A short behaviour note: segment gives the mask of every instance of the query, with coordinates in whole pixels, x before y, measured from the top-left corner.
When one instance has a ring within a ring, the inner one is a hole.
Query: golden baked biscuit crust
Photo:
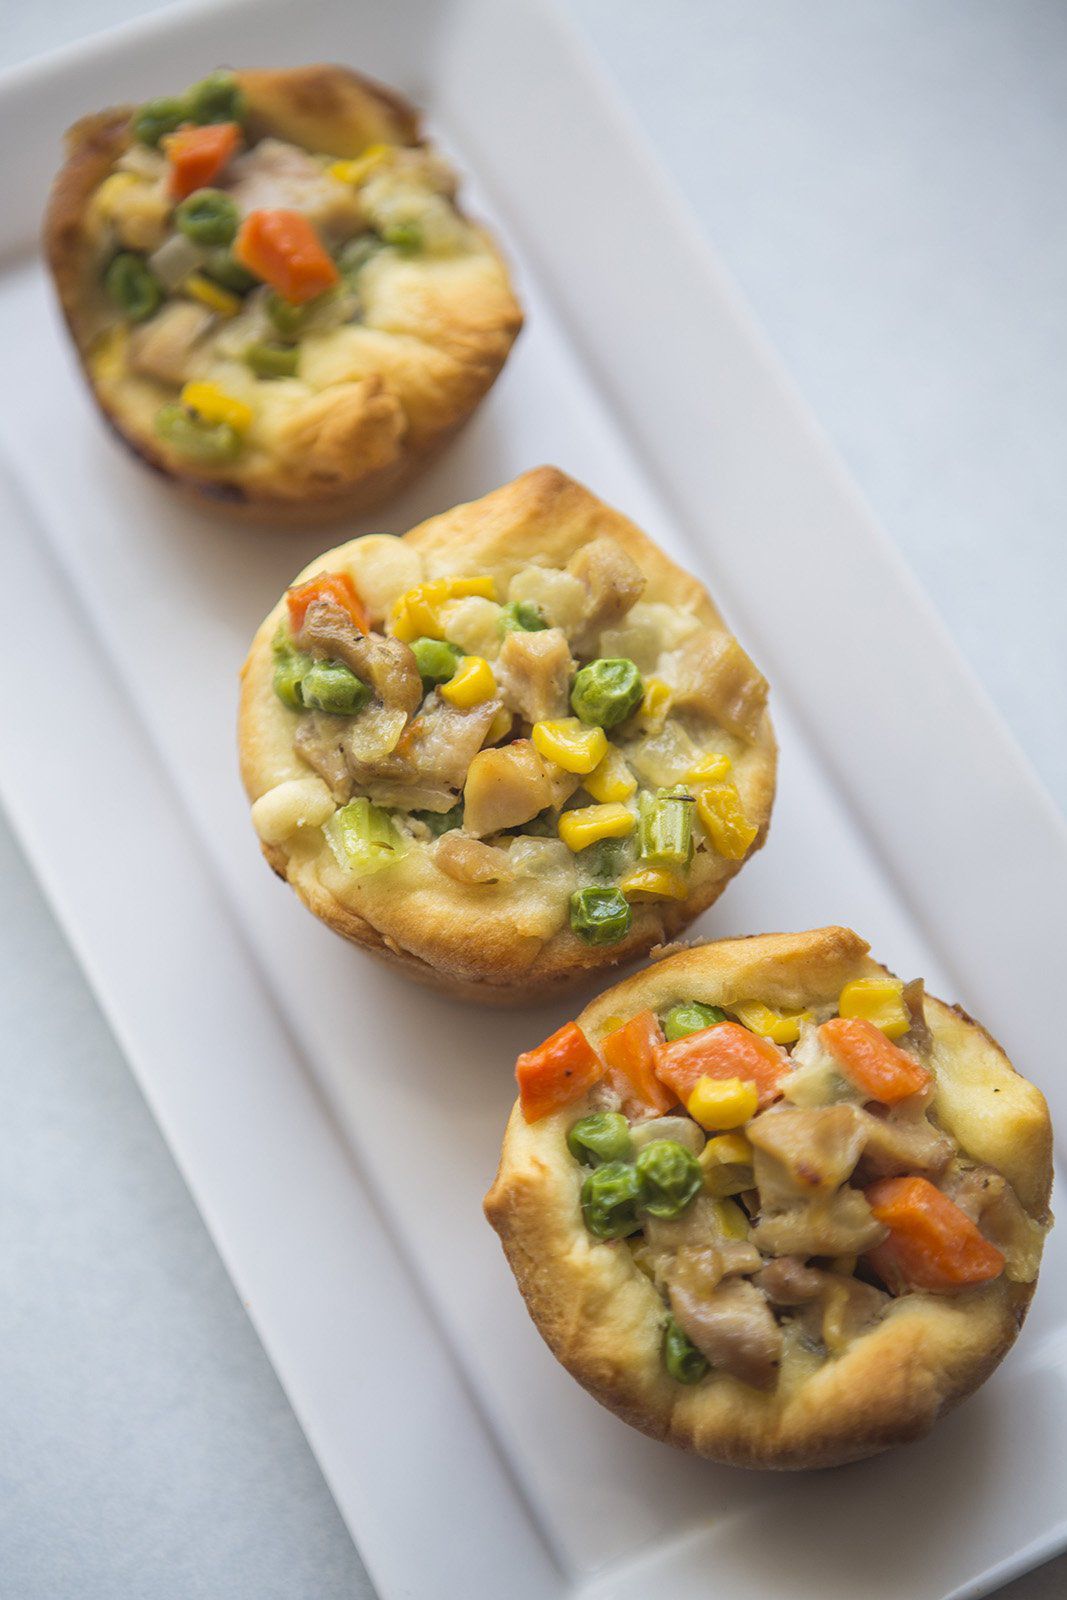
[[[566,1132],[590,1105],[582,1100],[529,1125],[516,1106],[508,1123],[498,1175],[484,1203],[536,1325],[557,1358],[602,1404],[648,1435],[729,1464],[768,1468],[813,1468],[845,1463],[916,1438],[986,1379],[1015,1341],[1035,1284],[998,1280],[951,1296],[914,1292],[894,1301],[882,1320],[813,1370],[783,1367],[776,1387],[764,1393],[719,1372],[688,1388],[668,1377],[661,1354],[664,1303],[652,1282],[639,1270],[625,1241],[601,1241],[584,1228],[578,1195],[584,1173],[567,1149]],[[834,1000],[846,982],[886,975],[861,938],[846,928],[830,927],[799,934],[774,934],[695,946],[655,964],[600,995],[576,1020],[595,1047],[609,1018],[628,1017],[647,1007],[660,1012],[684,999],[723,1007],[757,994],[769,1005],[789,1009]],[[1000,1046],[959,1010],[926,996],[925,1019],[933,1039],[937,1120],[970,1155],[1000,1170],[1034,1220],[1047,1221],[1052,1172],[1050,1119],[1041,1092],[1016,1073]]]
[[[243,455],[235,461],[207,467],[183,456],[155,428],[160,405],[176,399],[183,377],[227,378],[227,363],[201,354],[194,370],[159,368],[159,353],[135,360],[130,351],[144,347],[146,323],[130,331],[119,326],[101,284],[107,260],[116,248],[149,248],[163,223],[153,210],[159,183],[141,185],[140,214],[117,225],[133,229],[133,241],[114,236],[115,221],[102,199],[105,184],[132,149],[151,160],[130,131],[136,107],[119,107],[86,117],[69,130],[65,163],[55,179],[45,215],[44,244],[62,310],[93,396],[116,433],[146,464],[184,493],[247,521],[311,524],[364,510],[390,496],[436,454],[476,408],[495,380],[523,323],[505,264],[491,236],[454,211],[460,246],[452,252],[382,250],[360,276],[361,311],[357,322],[321,332],[312,340],[298,375],[282,384],[263,381],[242,391],[258,414]],[[277,71],[240,71],[232,74],[246,101],[245,134],[255,149],[286,147],[349,161],[371,148],[436,159],[423,142],[417,113],[392,91],[340,66],[317,65]],[[262,205],[287,203],[289,175],[275,178],[256,176]],[[204,347],[227,330],[225,317],[199,337]]]
[[[386,873],[356,880],[339,871],[321,834],[302,830],[309,837],[262,842],[266,858],[313,912],[342,935],[422,981],[453,995],[491,1004],[518,1004],[557,993],[673,937],[716,899],[743,863],[700,851],[695,859],[685,899],[634,903],[630,933],[616,945],[587,945],[565,925],[565,911],[545,902],[544,887],[535,880],[493,886],[466,884],[444,877],[424,850],[414,851]],[[529,564],[557,568],[603,535],[611,539],[637,564],[646,581],[643,600],[688,611],[711,640],[731,638],[704,586],[676,565],[628,519],[553,467],[535,469],[481,499],[436,516],[395,540],[354,540],[312,562],[297,582],[322,571],[347,570],[361,590],[381,593],[379,609],[396,598],[397,586],[456,575],[491,573],[503,594],[514,574]],[[293,745],[296,716],[281,704],[272,688],[272,642],[284,614],[284,598],[258,630],[242,673],[239,743],[242,779],[252,803],[287,781],[308,777],[311,770]],[[776,748],[769,716],[763,711],[751,741],[738,746],[732,775],[757,834],[747,854],[760,847],[768,829],[775,784]],[[369,567],[386,555],[395,562],[399,553],[407,575],[383,591]]]

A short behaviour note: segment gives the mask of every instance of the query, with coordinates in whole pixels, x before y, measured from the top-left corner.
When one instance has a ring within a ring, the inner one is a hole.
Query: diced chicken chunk
[[[349,742],[349,765],[357,785],[380,805],[397,804],[410,809],[449,810],[465,781],[469,765],[481,747],[499,704],[495,699],[463,711],[433,697],[392,752],[378,762],[362,763]],[[353,729],[360,722],[353,718]]]
[[[882,1241],[888,1231],[873,1216],[864,1195],[846,1185],[838,1191],[763,1211],[751,1235],[754,1244],[767,1255],[831,1256],[860,1254]]]
[[[506,636],[496,661],[495,672],[507,706],[531,723],[565,717],[569,714],[569,687],[574,664],[565,634],[558,627],[532,632],[513,631]]]
[[[294,735],[294,745],[297,752],[324,780],[336,798],[342,801],[349,799],[352,788],[352,780],[344,745],[344,725],[340,719],[316,712],[299,718]]]
[[[293,209],[304,213],[328,242],[340,243],[362,229],[365,224],[358,189],[332,177],[322,163],[297,146],[268,136],[230,164],[226,188],[243,214],[262,209]]]
[[[199,341],[214,322],[213,314],[204,307],[185,300],[174,300],[169,302],[151,319],[131,332],[128,344],[129,367],[136,374],[168,384],[183,384],[190,375],[190,364]]]
[[[749,1280],[733,1278],[719,1285],[711,1294],[702,1292],[702,1276],[698,1270],[687,1270],[681,1260],[669,1288],[670,1307],[682,1330],[716,1370],[730,1374],[753,1387],[766,1390],[774,1385],[782,1351],[782,1333],[764,1296]]]
[[[791,1306],[800,1305],[815,1299],[822,1292],[824,1276],[822,1272],[806,1265],[799,1257],[783,1256],[772,1260],[755,1275],[754,1281],[773,1303],[780,1306]]]
[[[361,633],[341,606],[326,597],[314,601],[308,608],[296,642],[300,648],[325,658],[340,660],[371,689],[386,708],[410,716],[420,704],[423,693],[420,675],[411,648],[394,637]]]
[[[912,1113],[905,1104],[886,1113],[860,1112],[865,1133],[862,1160],[864,1173],[879,1177],[918,1173],[934,1177],[945,1168],[955,1152],[955,1142],[949,1135],[934,1127],[923,1111],[919,1116]]]
[[[494,883],[511,877],[507,853],[499,848],[487,845],[456,830],[444,834],[437,842],[433,849],[434,860],[439,869],[454,880],[464,884],[479,885]]]
[[[755,739],[766,707],[769,686],[766,680],[735,638],[730,634],[702,632],[682,645],[674,656],[669,676],[674,692],[675,709],[694,711],[709,717],[729,731],[748,741]]]
[[[865,1130],[857,1108],[845,1104],[815,1108],[784,1108],[767,1111],[753,1120],[746,1131],[755,1150],[754,1164],[757,1185],[764,1200],[780,1200],[835,1189],[850,1176],[863,1148]]]
[[[554,790],[548,767],[530,740],[517,740],[504,746],[481,751],[471,760],[464,788],[464,821],[466,830],[474,836],[483,836],[526,822],[553,803]]]
[[[639,599],[645,587],[645,578],[638,566],[615,539],[603,535],[582,546],[569,561],[567,570],[584,585],[588,597],[584,620],[576,643],[579,655],[593,649],[600,633],[605,629],[615,627]]]

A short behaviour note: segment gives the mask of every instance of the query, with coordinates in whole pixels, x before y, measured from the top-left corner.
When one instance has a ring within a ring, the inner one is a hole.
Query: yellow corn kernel
[[[513,723],[513,715],[502,705],[496,712],[482,744],[489,747],[504,738],[511,730]]]
[[[584,725],[575,717],[558,720],[537,722],[532,726],[533,743],[540,754],[566,771],[584,776],[592,773],[602,760],[608,748],[608,742],[602,728]]]
[[[239,433],[247,430],[253,419],[253,410],[249,405],[226,392],[213,382],[188,382],[182,389],[180,398],[183,405],[196,413],[207,423],[226,423]]]
[[[845,985],[840,994],[838,1008],[841,1018],[862,1018],[871,1022],[891,1039],[897,1038],[911,1027],[910,1017],[903,999],[903,986],[902,981],[888,977],[884,979],[867,979],[855,980]]]
[[[219,315],[229,317],[235,316],[242,306],[242,301],[237,295],[214,283],[202,274],[193,273],[183,281],[181,287],[183,292]]]
[[[726,1198],[717,1198],[714,1208],[717,1220],[722,1231],[729,1239],[744,1240],[748,1238],[749,1225],[747,1217],[741,1207],[733,1200]]]
[[[753,1159],[752,1145],[742,1132],[731,1132],[709,1138],[698,1158],[704,1177],[704,1189],[709,1195],[722,1199],[742,1192],[754,1186]]]
[[[355,185],[362,183],[375,169],[389,160],[393,153],[393,147],[386,144],[379,143],[369,146],[358,158],[339,160],[331,164],[328,169],[329,174],[339,181]]]
[[[438,610],[447,600],[475,595],[490,599],[495,598],[495,583],[491,576],[471,578],[458,578],[429,580],[402,594],[395,602],[391,614],[392,629],[395,636],[405,643],[420,637],[444,638],[444,630]]]
[[[645,687],[641,710],[644,719],[655,721],[665,717],[671,702],[671,691],[668,685],[660,679],[653,677],[645,678]]]
[[[668,866],[641,866],[635,868],[619,881],[619,887],[627,900],[685,899],[689,890],[685,875],[675,868]]]
[[[732,765],[730,757],[723,752],[706,752],[686,775],[686,782],[693,785],[717,783],[724,779],[731,769]]]
[[[620,802],[630,797],[637,790],[637,783],[622,754],[616,747],[609,744],[607,752],[596,768],[584,778],[583,786],[596,800],[603,803]]]
[[[698,1081],[686,1103],[689,1113],[699,1125],[707,1130],[720,1130],[740,1127],[754,1115],[758,1107],[758,1094],[754,1084],[741,1078],[718,1079],[703,1075]]]
[[[496,682],[491,666],[484,657],[468,656],[462,658],[452,679],[440,686],[438,691],[442,697],[457,708],[466,709],[490,699],[496,691]]]
[[[744,857],[758,832],[758,826],[746,818],[737,788],[732,783],[710,784],[699,790],[696,799],[698,815],[716,851],[728,860],[739,860]]]
[[[573,809],[565,812],[560,816],[558,828],[559,836],[573,853],[601,839],[608,838],[622,838],[629,834],[635,825],[634,815],[622,803],[612,803]]]
[[[780,1044],[793,1043],[799,1038],[801,1022],[809,1020],[812,1013],[806,1011],[799,1013],[784,1013],[778,1012],[757,1001],[747,1001],[732,1005],[728,1008],[747,1029]]]
[[[701,1165],[734,1165],[751,1167],[753,1160],[753,1146],[743,1133],[735,1132],[721,1134],[708,1140],[700,1157]]]
[[[599,1033],[602,1038],[624,1026],[625,1019],[619,1015],[613,1014],[602,1020],[604,1021],[600,1024]]]

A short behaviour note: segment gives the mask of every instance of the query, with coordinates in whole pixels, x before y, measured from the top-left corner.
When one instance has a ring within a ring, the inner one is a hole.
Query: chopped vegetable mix
[[[234,256],[240,264],[272,287],[286,302],[301,307],[338,283],[340,278],[337,266],[321,242],[309,220],[300,212],[278,209],[253,211],[242,223],[234,245]]]
[[[781,1082],[789,1070],[789,1060],[773,1045],[736,1023],[726,1021],[657,1047],[654,1056],[656,1075],[685,1102],[702,1078],[737,1079],[755,1084],[761,1107],[766,1107],[781,1095]]]
[[[829,1005],[784,1012],[757,999],[727,1004],[745,1023],[727,1019],[727,1007],[680,998],[659,1019],[652,1010],[606,1019],[597,1054],[577,1023],[569,1024],[518,1063],[523,1113],[530,1122],[575,1103],[579,1113],[565,1131],[566,1148],[576,1163],[575,1194],[587,1233],[613,1251],[625,1250],[665,1303],[660,1358],[668,1378],[690,1386],[722,1373],[760,1388],[774,1387],[785,1336],[798,1336],[808,1359],[831,1360],[880,1321],[895,1295],[956,1293],[997,1281],[1008,1267],[1005,1252],[984,1233],[980,1202],[976,1220],[953,1195],[1003,1196],[1005,1179],[972,1161],[930,1121],[929,1096],[916,1102],[934,1082],[929,1034],[912,1009],[904,1045],[894,1045],[868,1017],[828,1015]],[[827,1050],[882,1109],[877,1117],[838,1096],[821,1063]],[[911,1150],[933,1170],[870,1180],[869,1160],[907,1164]],[[896,980],[864,979],[882,1010]],[[781,1046],[767,1032],[781,1018],[796,1020]],[[855,984],[843,989],[840,1000],[855,1010]]]

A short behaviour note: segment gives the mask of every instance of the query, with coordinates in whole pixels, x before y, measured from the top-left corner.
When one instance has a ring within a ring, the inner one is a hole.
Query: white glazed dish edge
[[[176,11],[7,76],[0,97],[23,138],[2,239],[13,264],[0,282],[0,327],[33,350],[28,393],[0,402],[12,482],[10,569],[20,588],[67,614],[59,653],[78,714],[62,747],[43,750],[33,707],[15,707],[0,761],[0,793],[163,1127],[383,1594],[649,1592],[747,1596],[851,1597],[859,1570],[875,1600],[973,1595],[1061,1546],[1067,1509],[1052,1466],[1066,1414],[1060,1371],[1065,1310],[1055,1235],[1031,1325],[1001,1375],[925,1445],[843,1473],[782,1480],[707,1467],[630,1434],[573,1387],[538,1344],[477,1209],[510,1092],[509,1059],[562,1018],[552,1011],[491,1020],[408,990],[311,924],[259,863],[233,770],[230,708],[177,682],[195,658],[197,682],[231,681],[246,636],[289,576],[329,538],[236,531],[177,509],[107,441],[79,388],[38,270],[24,265],[62,125],[94,106],[192,78],[214,62],[348,58],[413,94],[478,181],[480,208],[501,222],[522,270],[531,324],[497,393],[448,459],[373,525],[395,529],[547,458],[583,477],[701,571],[774,683],[783,754],[780,804],[768,848],[700,927],[710,934],[853,920],[885,960],[974,1009],[1051,1096],[1039,1028],[1067,881],[1067,849],[1059,819],[885,540],[874,528],[659,175],[551,7],[528,0],[504,9],[474,0],[365,9],[357,24],[329,0],[292,15],[277,3]],[[390,1118],[436,1116],[446,1138],[415,1138],[422,1181],[409,1194],[372,1134]],[[102,898],[100,864],[134,842],[146,872]],[[1010,824],[1033,844],[1023,860],[1001,860],[988,843]],[[885,1503],[911,1515],[911,1540],[878,1538]],[[90,856],[69,850],[70,771]],[[391,1078],[359,1061],[392,1050],[418,1065]],[[32,657],[32,605],[15,624],[16,659]],[[450,1066],[445,1099],[426,1057]],[[151,660],[159,639],[173,640],[173,661]],[[937,781],[900,782],[901,765]]]

